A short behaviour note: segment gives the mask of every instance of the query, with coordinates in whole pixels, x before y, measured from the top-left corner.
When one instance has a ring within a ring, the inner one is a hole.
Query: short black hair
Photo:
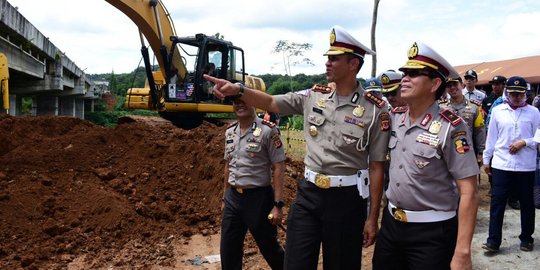
[[[359,63],[356,73],[358,73],[363,65],[364,63],[364,59],[361,57],[357,55],[350,53],[346,53],[348,61],[349,61],[356,58],[357,59],[359,59]]]

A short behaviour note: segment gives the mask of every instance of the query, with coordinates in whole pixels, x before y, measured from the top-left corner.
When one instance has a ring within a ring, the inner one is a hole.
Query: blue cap
[[[525,93],[528,88],[527,87],[527,81],[523,78],[519,76],[513,76],[508,79],[506,83],[506,91],[510,93],[512,92],[521,93]]]
[[[376,78],[370,78],[365,81],[364,87],[366,91],[376,92],[381,93],[383,89],[383,84]]]

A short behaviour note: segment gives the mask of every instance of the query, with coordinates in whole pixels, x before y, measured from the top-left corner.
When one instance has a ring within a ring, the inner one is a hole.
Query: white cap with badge
[[[330,37],[330,47],[328,51],[323,55],[340,55],[345,53],[349,53],[357,56],[363,58],[365,54],[375,55],[376,53],[372,50],[362,44],[349,34],[346,30],[339,26],[334,26],[331,32]]]

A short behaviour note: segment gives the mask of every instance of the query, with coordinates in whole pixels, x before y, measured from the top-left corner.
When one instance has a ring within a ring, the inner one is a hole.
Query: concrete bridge
[[[10,77],[9,84],[10,93],[9,100],[10,104],[9,115],[20,115],[21,111],[23,98],[32,99],[32,115],[63,115],[84,118],[85,111],[93,111],[94,101],[100,97],[100,88],[86,78],[85,72],[81,69],[25,18],[6,0],[0,0],[0,51],[8,57]]]

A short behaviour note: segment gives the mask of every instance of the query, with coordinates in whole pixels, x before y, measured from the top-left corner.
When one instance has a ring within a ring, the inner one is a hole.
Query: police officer
[[[272,123],[256,117],[255,109],[237,98],[233,103],[234,112],[240,120],[228,128],[225,137],[225,165],[223,211],[220,248],[222,269],[242,269],[243,244],[247,229],[252,234],[263,256],[272,269],[283,269],[284,252],[277,240],[277,234],[276,225],[281,224],[283,203],[282,196],[285,156],[278,128]]]
[[[492,91],[489,96],[486,97],[482,102],[482,108],[486,114],[488,113],[491,108],[493,104],[498,98],[502,96],[504,89],[505,84],[507,80],[506,77],[505,77],[501,75],[497,75],[492,78],[493,79],[488,82],[490,83],[492,87]],[[488,124],[486,121],[486,125]]]
[[[508,102],[492,109],[492,117],[488,131],[484,158],[484,167],[486,174],[493,174],[493,183],[490,210],[489,235],[486,242],[482,247],[490,252],[497,252],[502,242],[502,229],[505,209],[507,198],[512,187],[516,187],[520,208],[521,220],[520,249],[524,251],[532,251],[534,240],[532,236],[535,226],[535,210],[533,204],[533,189],[536,167],[537,145],[533,139],[536,131],[540,126],[540,112],[534,107],[526,103],[527,81],[521,77],[515,76],[508,79],[506,85],[506,90]]]
[[[485,125],[481,105],[477,100],[467,100],[462,93],[462,80],[460,76],[453,78],[448,78],[446,85],[446,91],[450,96],[450,100],[446,103],[440,103],[441,107],[450,109],[456,114],[463,118],[469,129],[469,133],[472,134],[474,151],[477,155],[478,160],[482,165],[482,153],[485,147],[485,137],[486,139]]]
[[[464,75],[466,88],[462,90],[464,95],[467,100],[475,100],[479,102],[481,104],[483,100],[486,96],[485,92],[482,91],[475,88],[476,85],[478,81],[478,76],[475,70],[470,69],[472,70],[467,70]]]
[[[362,87],[356,80],[356,76],[364,61],[364,54],[375,54],[340,27],[335,25],[330,34],[330,48],[325,54],[328,58],[326,65],[327,81],[335,83],[335,91],[324,85],[316,85],[311,89],[277,96],[273,96],[222,80],[204,76],[217,84],[213,92],[221,98],[227,95],[242,94],[242,99],[256,107],[286,115],[299,114],[304,116],[304,131],[306,142],[305,172],[304,177],[298,184],[297,197],[288,214],[285,265],[285,269],[317,269],[319,251],[322,243],[324,269],[360,269],[362,248],[373,244],[378,228],[377,222],[382,193],[383,177],[383,163],[385,159],[390,127],[389,116],[385,102]],[[369,215],[366,220],[367,198],[370,197]]]
[[[400,70],[404,72],[401,87],[402,98],[408,103],[408,107],[401,107],[393,110],[392,119],[392,130],[389,145],[391,155],[390,182],[386,195],[388,199],[388,207],[384,211],[381,228],[374,251],[373,269],[468,269],[472,269],[471,254],[471,242],[474,231],[479,200],[476,177],[479,171],[474,154],[469,145],[471,136],[467,126],[460,117],[450,110],[440,108],[436,101],[445,90],[446,78],[459,76],[451,65],[435,51],[423,43],[414,43],[408,53],[409,60]]]
[[[378,80],[382,82],[383,86],[382,95],[387,98],[389,105],[390,103],[390,108],[394,108],[402,106],[406,106],[406,103],[401,99],[401,95],[400,91],[401,85],[402,74],[393,70],[389,70],[382,73],[378,76]]]

